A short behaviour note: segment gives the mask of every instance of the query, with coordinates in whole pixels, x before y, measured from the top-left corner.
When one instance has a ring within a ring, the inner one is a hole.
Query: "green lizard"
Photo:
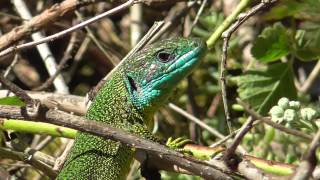
[[[99,91],[94,101],[89,108],[85,118],[89,119],[99,121],[151,140],[156,140],[148,130],[152,121],[153,114],[166,102],[171,92],[178,82],[188,75],[200,62],[200,57],[206,48],[205,44],[200,39],[182,38],[176,38],[161,41],[146,47],[125,61],[112,75],[109,81],[107,81]],[[76,138],[74,146],[69,154],[66,162],[57,179],[99,179],[112,180],[125,179],[130,168],[130,164],[133,158],[134,152],[132,149],[118,142],[105,139],[85,133],[79,133]]]

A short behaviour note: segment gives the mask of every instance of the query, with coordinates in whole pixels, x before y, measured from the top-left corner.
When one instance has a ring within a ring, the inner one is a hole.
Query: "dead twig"
[[[16,160],[25,162],[29,164],[43,172],[51,178],[55,178],[56,177],[58,173],[57,172],[52,170],[52,168],[37,158],[35,155],[28,153],[17,151],[8,148],[0,147],[0,157],[3,158],[8,158]]]
[[[115,66],[120,62],[120,59],[114,55],[110,52],[107,51],[103,46],[98,39],[94,34],[94,32],[88,27],[90,26],[86,26],[84,27],[89,37],[99,49],[106,57],[107,58],[111,61],[112,65]],[[79,20],[82,22],[84,21],[82,14],[78,11],[75,11],[75,13]]]
[[[298,88],[300,92],[306,93],[309,89],[315,80],[318,76],[318,75],[320,72],[320,60],[318,60],[317,64],[315,66],[308,77],[305,81],[300,88]]]
[[[53,55],[47,43],[43,43],[36,46],[36,47],[47,70],[50,75],[53,75],[57,70],[57,65],[56,60]],[[12,0],[12,2],[16,8],[18,13],[22,18],[31,19],[32,19],[32,16],[24,0]],[[55,87],[55,88],[59,93],[63,93],[68,94],[69,90],[63,78],[59,73],[55,79],[54,79],[53,83]],[[34,41],[38,41],[40,39],[44,38],[44,35],[40,32],[34,32],[31,36]]]
[[[158,32],[161,27],[162,27],[164,23],[163,21],[158,21],[160,22],[155,22],[151,28],[149,30],[139,42],[133,49],[131,49],[129,53],[122,59],[120,63],[111,70],[96,86],[90,93],[89,97],[90,101],[96,94],[103,85],[120,66],[128,59],[135,53],[140,50],[146,45],[150,42],[150,40],[154,35],[154,34]]]
[[[38,30],[46,25],[51,22],[53,22],[62,16],[66,13],[71,11],[75,9],[89,4],[90,3],[95,2],[93,1],[82,1],[84,2],[77,0],[66,0],[62,2],[55,4],[38,15],[27,21],[22,25],[16,27],[9,32],[0,37],[0,50],[2,50],[12,44],[30,35],[34,32]]]
[[[151,141],[137,136],[130,133],[117,128],[110,127],[104,123],[93,121],[88,121],[84,118],[76,116],[57,110],[39,111],[42,112],[41,117],[43,118],[30,117],[30,115],[23,113],[23,109],[19,107],[13,106],[1,106],[0,117],[5,118],[12,118],[36,121],[39,120],[41,121],[71,128],[78,130],[82,132],[86,132],[94,135],[121,142],[125,144],[138,150],[142,150],[158,158],[157,165],[161,160],[176,165],[196,175],[198,175],[207,179],[211,179],[212,177],[223,180],[224,179],[232,179],[228,174],[233,172],[226,171],[222,171],[215,166],[202,161],[197,160],[193,158],[188,157],[182,154],[157,143]]]
[[[177,106],[171,103],[169,103],[169,107],[176,112],[177,112],[187,118],[191,120],[197,124],[201,127],[217,137],[221,139],[224,138],[224,135],[219,132],[206,124],[199,119],[188,113]]]
[[[234,161],[233,157],[235,154],[237,148],[240,144],[244,136],[250,131],[253,126],[253,121],[254,123],[255,119],[249,117],[247,121],[242,126],[240,130],[236,135],[233,141],[229,147],[226,150],[223,156],[223,159],[228,166],[231,167],[235,167],[235,166],[237,162],[235,161]]]
[[[23,90],[16,85],[5,78],[4,77],[3,75],[0,75],[0,81],[4,87],[8,89],[20,98],[27,104],[31,105],[35,103],[34,99],[33,99]]]
[[[58,65],[57,65],[55,73],[48,78],[43,84],[33,89],[35,91],[41,91],[46,89],[50,87],[54,80],[60,73],[64,67],[68,60],[72,59],[75,55],[76,51],[74,50],[75,48],[79,43],[79,39],[80,39],[78,36],[79,33],[75,32],[71,35],[70,41],[64,54],[64,55]]]
[[[137,1],[135,0],[128,0],[127,2],[120,5],[110,10],[91,18],[67,29],[46,37],[38,40],[39,41],[34,41],[27,43],[11,47],[4,50],[0,52],[0,57],[14,52],[19,51],[23,49],[30,48],[43,43],[55,40],[55,39],[60,38],[72,32],[80,29],[105,17],[113,14],[120,11],[125,9],[129,7],[135,3]],[[0,41],[0,50],[2,46],[1,45],[1,38]]]
[[[277,0],[263,0],[257,5],[253,7],[248,11],[245,13],[240,14],[237,19],[227,30],[222,33],[223,42],[223,46],[222,51],[223,51],[221,63],[221,67],[220,78],[221,82],[222,96],[225,113],[227,124],[229,128],[230,133],[232,132],[232,128],[230,120],[231,120],[227,101],[226,80],[225,78],[226,70],[227,53],[229,40],[231,36],[240,26],[242,24],[248,19],[262,9],[269,6],[274,2]]]
[[[291,179],[294,180],[307,180],[312,176],[312,172],[313,172],[317,164],[316,150],[320,145],[320,130],[318,130],[318,131],[314,137],[310,145],[310,147],[309,149],[304,156],[304,160],[302,161],[297,169],[293,178]]]

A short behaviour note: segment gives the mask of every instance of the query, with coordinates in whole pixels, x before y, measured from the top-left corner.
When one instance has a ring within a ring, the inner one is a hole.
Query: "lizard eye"
[[[158,50],[156,57],[157,55],[157,59],[161,62],[168,62],[174,59],[176,57],[171,53],[167,51],[169,50],[163,49],[159,51]]]

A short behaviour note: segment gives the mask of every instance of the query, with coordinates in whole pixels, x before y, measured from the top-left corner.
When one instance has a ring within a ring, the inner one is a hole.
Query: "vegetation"
[[[0,79],[2,86],[0,104],[0,176],[30,179],[47,179],[56,175],[56,160],[60,158],[67,145],[76,133],[74,129],[45,123],[16,120],[17,116],[7,113],[4,107],[9,105],[19,108],[31,104],[25,96],[9,97],[6,89],[16,92],[7,82],[10,81],[26,91],[32,99],[39,99],[42,106],[81,115],[85,113],[84,96],[104,78],[138,42],[148,31],[156,21],[165,21],[151,36],[151,41],[172,37],[185,36],[202,38],[207,44],[208,49],[199,68],[178,86],[167,106],[162,108],[155,116],[154,131],[158,136],[164,139],[171,137],[186,137],[194,141],[199,149],[192,147],[185,151],[185,155],[197,157],[203,160],[216,159],[225,163],[228,170],[232,169],[231,177],[239,179],[262,179],[261,172],[276,178],[289,178],[304,179],[312,176],[316,179],[320,178],[319,158],[320,126],[319,115],[320,80],[318,76],[320,69],[320,0],[304,0],[261,1],[243,0],[213,1],[208,0],[196,1],[148,0],[135,4],[129,4],[121,10],[81,29],[61,35],[56,33],[117,7],[126,1],[80,2],[73,0],[63,0],[58,7],[55,1],[25,1],[28,10],[34,17],[25,17],[19,5],[23,0],[0,2],[0,66],[3,71]],[[249,161],[259,170],[253,178],[237,168],[230,168],[230,158],[235,149],[240,162]],[[180,172],[161,171],[162,179],[200,179],[199,176],[186,175]],[[22,45],[27,42],[38,41],[33,32],[40,32],[43,38],[52,35],[57,35],[45,42],[50,52],[42,52],[47,48],[33,45]],[[138,162],[134,162],[128,179],[141,179]],[[226,113],[223,102],[227,105],[231,123],[226,122]],[[35,152],[41,153],[40,157],[30,155],[30,147]],[[47,64],[51,60],[59,65]],[[225,75],[225,82],[221,76],[221,70]],[[226,36],[224,32],[231,32],[230,37]],[[214,146],[220,150],[212,152]],[[299,168],[307,170],[305,175]],[[237,130],[245,126],[247,130]],[[227,59],[224,67],[223,58]],[[304,166],[304,161],[311,166]],[[197,123],[198,118],[203,124]],[[217,145],[221,139],[226,139]],[[251,13],[256,9],[258,13]]]

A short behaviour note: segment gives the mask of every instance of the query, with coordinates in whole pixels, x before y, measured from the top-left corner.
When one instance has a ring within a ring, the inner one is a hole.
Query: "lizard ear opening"
[[[137,86],[133,78],[129,76],[127,76],[127,80],[128,79],[131,91],[137,91]]]

